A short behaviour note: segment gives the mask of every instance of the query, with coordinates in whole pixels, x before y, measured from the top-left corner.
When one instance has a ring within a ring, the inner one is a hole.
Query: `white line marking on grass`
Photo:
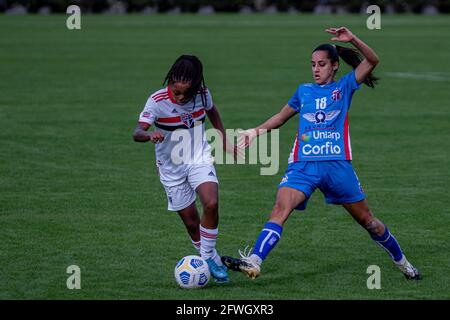
[[[450,73],[440,72],[387,72],[384,74],[390,77],[396,78],[415,79],[419,80],[440,81],[450,81]]]

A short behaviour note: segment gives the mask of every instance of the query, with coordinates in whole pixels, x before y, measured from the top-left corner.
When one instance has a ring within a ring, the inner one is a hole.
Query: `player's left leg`
[[[218,185],[216,182],[206,181],[197,186],[196,191],[202,204],[203,212],[200,223],[200,235],[201,241],[200,250],[201,256],[205,259],[209,266],[211,273],[218,282],[228,282],[227,268],[223,264],[219,255],[216,249],[216,245],[218,233],[218,224],[219,220],[218,205]]]
[[[369,208],[366,199],[352,203],[347,203],[343,204],[344,207],[359,224],[368,231],[371,237],[374,241],[388,252],[394,262],[398,266],[407,279],[421,280],[421,276],[418,270],[411,265],[403,253],[396,239],[390,232],[386,225],[376,218],[374,216]]]

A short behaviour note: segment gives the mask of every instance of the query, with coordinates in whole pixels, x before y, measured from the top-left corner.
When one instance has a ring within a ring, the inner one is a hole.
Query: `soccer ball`
[[[211,276],[208,266],[206,262],[203,258],[194,255],[190,255],[183,258],[176,264],[174,272],[175,278],[179,286],[183,288],[190,288],[188,289],[205,287],[209,281]]]

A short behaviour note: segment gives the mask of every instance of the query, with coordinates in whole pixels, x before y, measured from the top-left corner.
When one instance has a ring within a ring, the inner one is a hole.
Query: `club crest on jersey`
[[[340,110],[333,110],[325,113],[324,111],[318,111],[314,113],[307,113],[303,115],[303,118],[309,121],[310,122],[314,122],[315,124],[326,123],[327,121],[331,121],[335,119],[340,113]]]
[[[333,101],[337,101],[341,99],[341,93],[340,89],[335,89],[332,93],[332,99]]]
[[[183,123],[186,127],[191,128],[193,124],[193,118],[192,114],[188,113],[184,113],[181,115],[181,119]]]

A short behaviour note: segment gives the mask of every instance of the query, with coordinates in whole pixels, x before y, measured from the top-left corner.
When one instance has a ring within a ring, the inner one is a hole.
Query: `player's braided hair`
[[[355,49],[344,47],[337,45],[326,44],[322,44],[315,48],[313,52],[318,51],[327,51],[328,56],[332,63],[337,62],[339,63],[339,56],[343,60],[354,69],[360,64],[363,59],[363,57],[359,51]],[[376,83],[379,79],[371,73],[370,73],[364,81],[367,86],[374,88]]]
[[[203,75],[203,66],[200,60],[196,56],[190,55],[181,55],[175,62],[172,66],[164,80],[163,85],[164,86],[167,84],[172,84],[175,82],[185,82],[190,81],[191,85],[186,94],[188,99],[194,99],[195,103],[195,96],[200,93],[203,106],[205,107],[207,103],[206,96],[206,87]]]

